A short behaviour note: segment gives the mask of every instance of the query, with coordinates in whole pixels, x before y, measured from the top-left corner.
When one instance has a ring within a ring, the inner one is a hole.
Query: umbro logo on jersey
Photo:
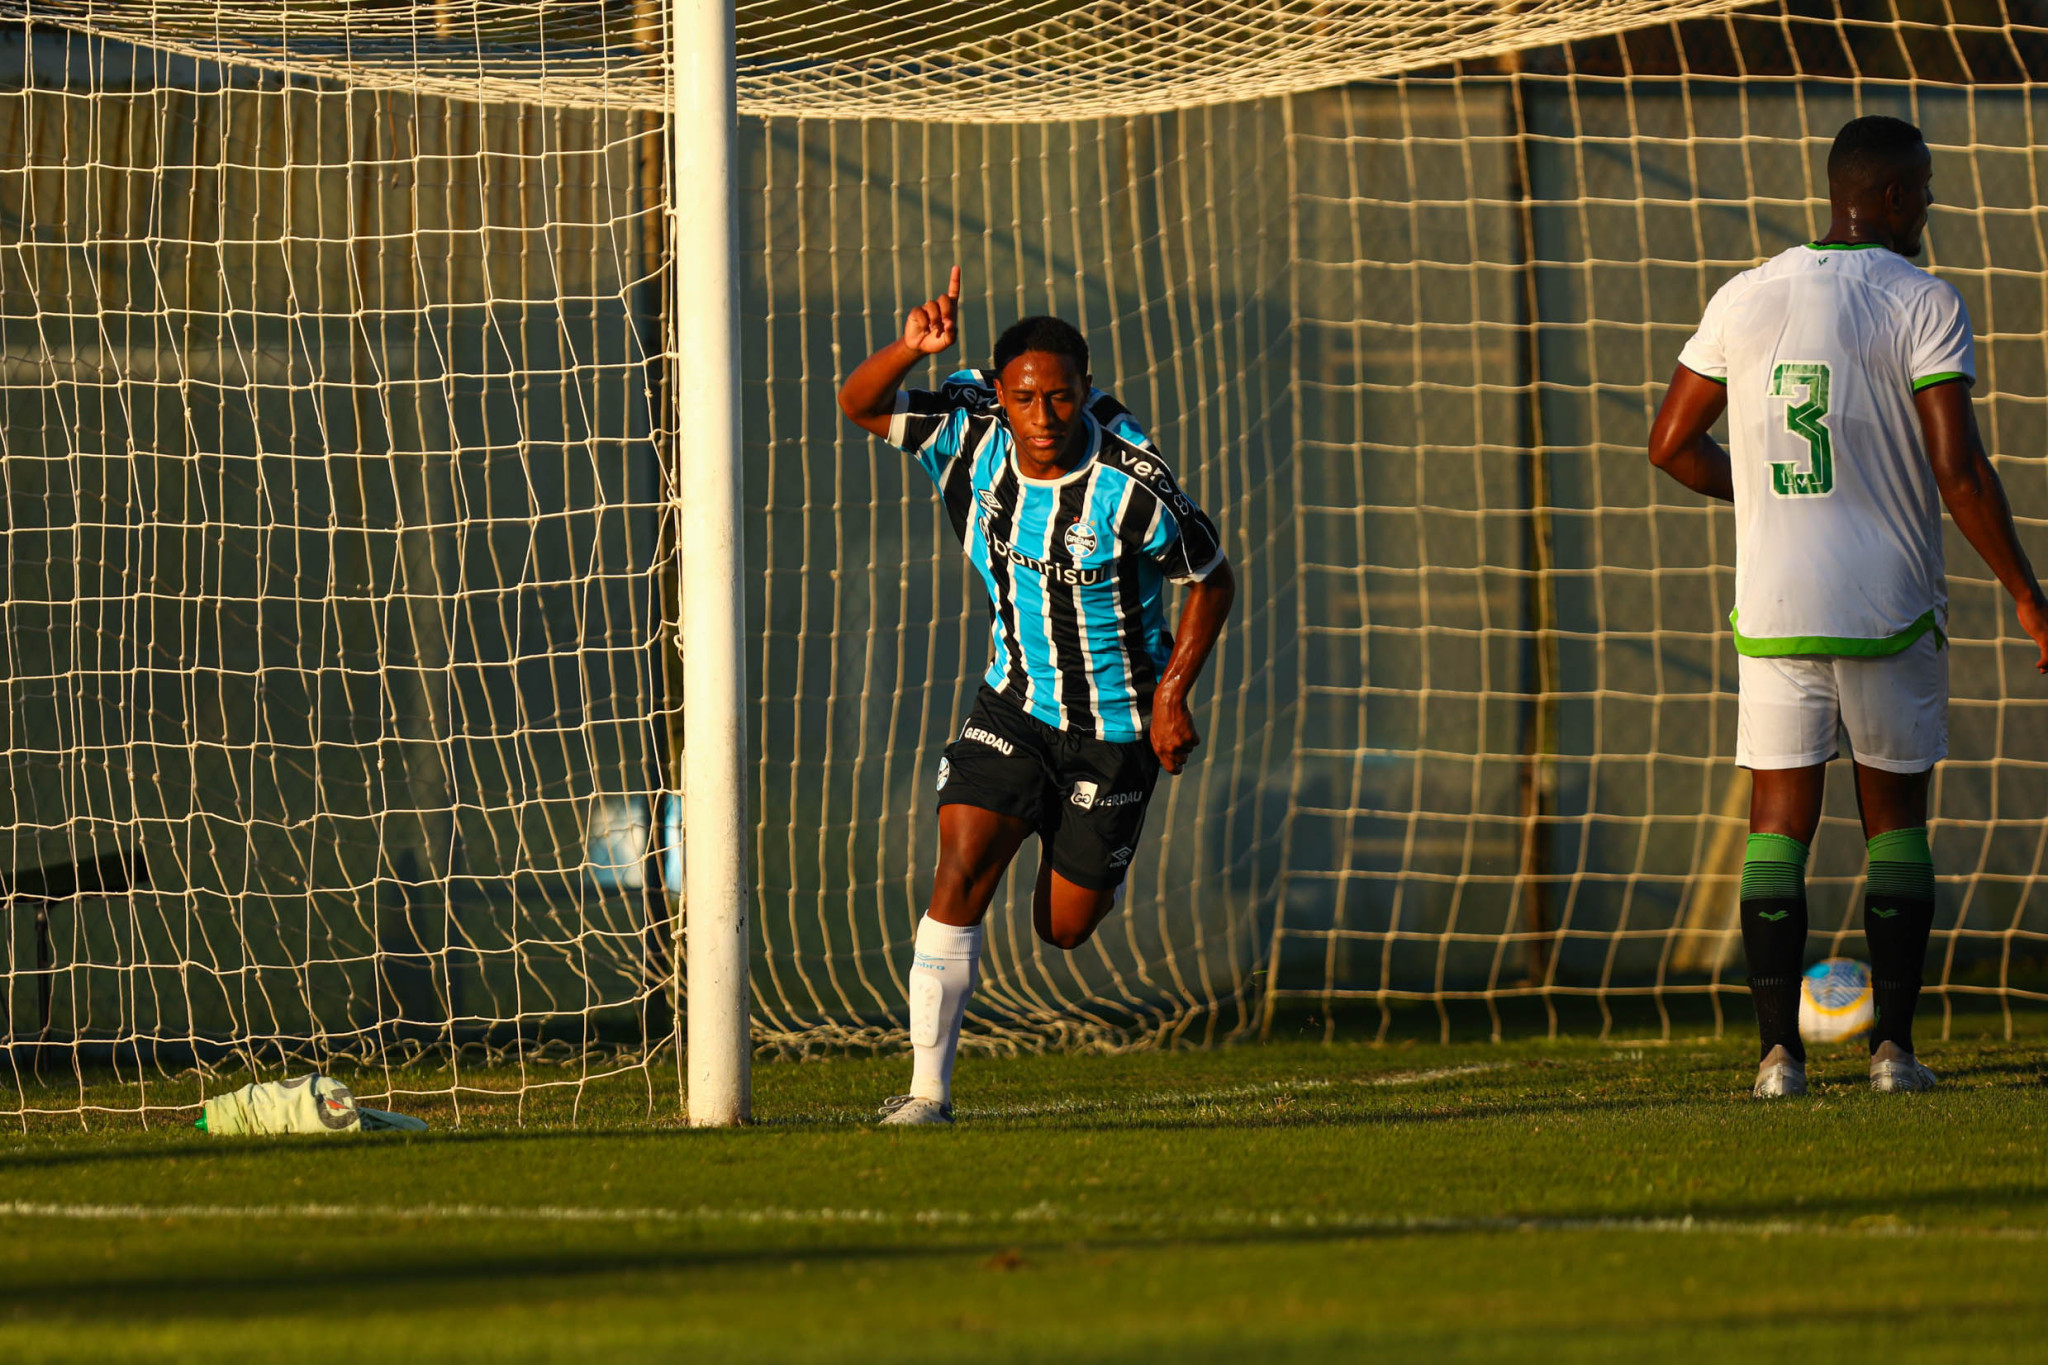
[[[992,489],[985,488],[980,490],[977,496],[983,507],[992,514],[999,514],[1002,510],[1001,500]]]
[[[992,748],[1006,756],[1014,756],[1015,744],[971,722],[963,730],[962,739],[979,743]]]
[[[1066,530],[1063,537],[1063,543],[1066,550],[1070,555],[1079,558],[1085,557],[1095,552],[1098,544],[1098,538],[1092,526],[1085,522],[1077,522]]]
[[[1109,857],[1109,865],[1113,867],[1123,867],[1129,864],[1134,854],[1134,847],[1126,846],[1114,850]]]

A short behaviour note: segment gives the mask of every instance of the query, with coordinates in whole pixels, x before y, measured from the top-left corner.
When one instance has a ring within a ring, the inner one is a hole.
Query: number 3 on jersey
[[[1804,390],[1804,401],[1787,403],[1785,419],[1787,432],[1807,442],[1809,470],[1800,473],[1794,461],[1771,461],[1773,492],[1779,496],[1823,496],[1831,493],[1834,485],[1831,434],[1824,422],[1829,408],[1830,368],[1826,363],[1796,362],[1777,365],[1772,372],[1770,396],[1792,399],[1794,389]]]

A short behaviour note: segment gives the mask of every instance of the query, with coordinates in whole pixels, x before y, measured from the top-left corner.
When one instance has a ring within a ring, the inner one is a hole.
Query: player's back
[[[1731,458],[1737,519],[1736,630],[1744,653],[1888,653],[1942,622],[1946,607],[1939,500],[1912,395],[1917,387],[1974,374],[1967,314],[1956,291],[1886,248],[1799,246],[1732,280],[1716,295],[1680,362],[1728,385]]]

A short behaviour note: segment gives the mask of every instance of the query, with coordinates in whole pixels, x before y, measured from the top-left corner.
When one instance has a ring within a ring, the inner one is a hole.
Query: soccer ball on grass
[[[1799,1034],[1804,1041],[1818,1043],[1837,1042],[1867,1033],[1874,1023],[1874,1000],[1869,970],[1863,962],[1847,958],[1829,958],[1807,968],[1802,977],[1799,1012]]]

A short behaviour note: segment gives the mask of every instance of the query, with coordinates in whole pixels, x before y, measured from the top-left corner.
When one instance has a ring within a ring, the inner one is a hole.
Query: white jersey
[[[1896,653],[1945,623],[1947,603],[1939,497],[1912,394],[1952,378],[1975,382],[1974,350],[1967,308],[1957,291],[1883,246],[1829,247],[1802,245],[1732,279],[1717,292],[1679,359],[1687,369],[1727,385],[1737,545],[1734,624],[1738,651],[1749,656],[1811,654],[1875,656]]]

